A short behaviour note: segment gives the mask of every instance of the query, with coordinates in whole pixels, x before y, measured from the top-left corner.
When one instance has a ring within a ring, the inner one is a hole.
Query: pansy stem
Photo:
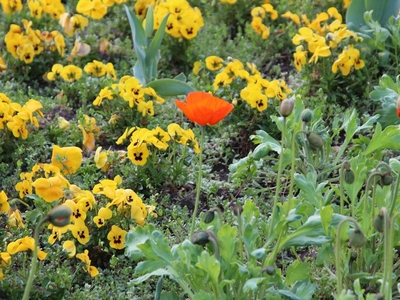
[[[204,126],[200,126],[200,144],[199,146],[200,148],[198,168],[198,175],[196,187],[196,192],[195,205],[192,217],[192,222],[190,232],[190,238],[191,240],[194,232],[194,231],[197,214],[198,210],[200,194],[201,189],[202,175],[202,157],[204,145],[204,133],[205,131]]]
[[[50,217],[46,216],[40,220],[37,225],[35,229],[34,236],[34,248],[32,260],[31,268],[27,283],[25,289],[24,293],[23,298],[22,300],[28,300],[29,298],[29,293],[32,286],[33,280],[35,275],[37,263],[37,259],[39,243],[39,232],[41,225],[48,221]]]

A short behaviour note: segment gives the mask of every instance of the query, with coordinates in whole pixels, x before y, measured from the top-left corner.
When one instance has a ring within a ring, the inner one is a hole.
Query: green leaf
[[[220,254],[223,259],[227,262],[230,262],[236,250],[235,241],[237,234],[237,227],[232,227],[228,224],[224,224],[218,231],[218,242],[220,250]]]
[[[305,175],[296,173],[294,177],[296,185],[297,185],[301,192],[301,196],[303,197],[316,208],[322,207],[322,204],[324,201],[321,190],[322,190],[324,186],[329,182],[325,181],[317,185],[317,176],[316,171],[312,170]]]
[[[256,278],[252,278],[246,281],[243,287],[243,292],[246,293],[250,290],[254,292],[255,292],[258,290],[258,286],[268,280],[264,277],[258,277]]]
[[[167,14],[163,19],[159,26],[159,27],[146,52],[146,59],[145,61],[146,65],[149,65],[151,61],[156,64],[158,63],[159,58],[159,49],[161,45],[162,40],[165,34],[165,29],[169,14]],[[153,75],[156,76],[156,74]],[[152,79],[154,78],[149,78]]]
[[[135,230],[131,230],[126,234],[125,241],[125,255],[131,259],[136,260],[140,259],[144,256],[142,252],[138,247],[138,245],[144,244],[150,238],[151,232],[154,228],[154,227],[145,226],[145,227],[138,226]]]
[[[264,248],[258,248],[260,249],[256,249],[251,252],[250,255],[260,260],[264,258],[266,254],[267,250]]]
[[[173,78],[174,79],[182,82],[186,82],[187,80],[187,79],[184,73],[179,73],[178,75]]]
[[[210,256],[210,255],[207,251],[203,251],[200,256],[198,262],[195,266],[205,271],[209,276],[212,281],[212,282],[216,283],[218,282],[218,278],[220,271],[221,267],[219,261],[214,257],[216,256]]]
[[[144,275],[134,279],[130,281],[130,283],[135,284],[139,284],[145,281],[152,276],[165,276],[163,275],[173,276],[173,275],[169,270],[165,269],[158,269],[158,270],[151,272],[147,273]]]
[[[262,158],[266,156],[270,150],[272,150],[279,154],[281,153],[281,147],[280,143],[263,130],[257,130],[255,135],[250,136],[250,137],[253,141],[255,144],[259,144],[254,150],[252,155],[256,160]]]
[[[351,30],[360,31],[360,25],[366,27],[365,24],[366,26],[364,19],[364,12],[366,11],[365,2],[364,0],[352,0],[349,5],[346,14],[346,23]]]
[[[132,39],[134,48],[140,65],[142,70],[145,70],[145,50],[147,47],[147,39],[145,33],[145,32],[140,21],[135,14],[131,12],[129,8],[125,5],[124,6],[127,14],[131,29],[132,33]]]
[[[331,224],[332,220],[333,213],[333,209],[331,205],[326,205],[328,206],[324,206],[320,211],[322,224],[325,235],[328,235],[328,229]]]
[[[314,215],[310,216],[304,224],[296,230],[283,238],[279,245],[279,249],[287,248],[292,246],[321,245],[324,243],[328,242],[332,239],[329,237],[324,235],[324,230],[322,226],[322,222],[321,217],[318,213]],[[345,217],[338,214],[333,214],[332,219],[331,226],[336,227],[340,221]]]
[[[255,246],[259,238],[259,232],[257,228],[253,228],[250,224],[246,224],[244,230],[243,239],[243,243],[244,243],[247,250],[250,254],[255,248]]]
[[[152,272],[159,269],[163,269],[169,266],[169,263],[163,260],[158,260],[154,261],[143,261],[138,263],[135,269],[135,273],[138,274],[142,274],[150,272]]]
[[[286,275],[285,284],[289,286],[295,282],[301,280],[307,279],[310,278],[310,267],[309,263],[300,261],[301,260],[296,260],[287,268]]]
[[[151,38],[153,36],[154,26],[154,18],[153,9],[153,5],[150,5],[147,10],[146,16],[145,27],[145,34],[147,38]]]
[[[309,280],[303,280],[295,283],[296,284],[292,287],[291,292],[292,292],[298,296],[303,300],[311,300],[313,297],[313,293],[314,295],[317,285],[314,283],[309,284]]]
[[[193,298],[193,300],[214,300],[214,296],[211,294],[209,294],[204,291],[199,291],[201,292],[197,292]]]
[[[385,149],[396,150],[400,149],[400,130],[398,126],[392,125],[386,127],[383,131],[380,123],[378,123],[375,131],[369,144],[367,148],[364,152],[365,155],[371,154],[372,152],[379,151]]]
[[[191,86],[186,83],[173,79],[159,79],[148,83],[146,86],[151,87],[155,90],[157,94],[163,97],[168,96],[186,95],[187,94],[196,90]]]

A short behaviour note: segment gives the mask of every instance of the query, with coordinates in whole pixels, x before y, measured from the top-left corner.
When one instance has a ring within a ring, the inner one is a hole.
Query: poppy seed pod
[[[366,236],[365,235],[360,229],[356,228],[350,236],[349,241],[349,245],[355,248],[360,248],[364,246],[366,244],[367,240]]]
[[[264,268],[263,267],[262,272],[264,272],[271,276],[275,275],[276,271],[275,267],[272,266],[268,266]]]
[[[207,244],[210,240],[209,238],[209,234],[205,231],[200,231],[193,234],[192,239],[193,244],[201,245],[203,246]]]
[[[313,111],[309,109],[304,109],[301,114],[301,120],[305,123],[309,123],[312,119],[313,115]]]
[[[49,222],[53,225],[59,227],[63,227],[69,224],[70,224],[70,217],[72,213],[71,209],[68,206],[64,205],[60,205],[55,207],[48,213],[47,217]]]
[[[286,118],[287,117],[292,113],[294,106],[294,100],[291,98],[287,98],[282,101],[280,105],[280,114],[284,117]]]
[[[324,146],[324,142],[321,136],[316,133],[312,131],[310,131],[306,134],[307,140],[308,142],[312,149],[322,148]]]

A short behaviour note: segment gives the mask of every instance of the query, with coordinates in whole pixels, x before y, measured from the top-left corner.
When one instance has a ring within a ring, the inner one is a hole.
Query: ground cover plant
[[[57,1],[35,0],[0,0],[0,294],[0,299],[394,299],[400,298],[399,263],[400,107],[399,59],[400,37],[399,1],[388,0],[381,4],[362,0],[338,1],[219,0],[209,1],[170,0],[87,0]]]

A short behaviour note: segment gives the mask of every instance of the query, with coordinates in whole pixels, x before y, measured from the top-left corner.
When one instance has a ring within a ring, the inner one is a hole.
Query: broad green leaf
[[[244,230],[243,239],[243,243],[244,243],[246,248],[249,253],[253,251],[258,240],[259,236],[259,232],[257,228],[253,228],[250,224],[246,224]]]
[[[281,147],[280,143],[264,131],[260,130],[258,130],[256,135],[254,135],[250,136],[254,143],[259,144],[254,150],[253,153],[253,157],[256,159],[260,159],[266,156],[271,149],[279,154],[281,153]]]
[[[382,126],[378,123],[376,126],[376,128],[371,140],[367,148],[364,152],[365,155],[371,154],[372,152],[379,151],[385,149],[396,150],[400,149],[400,130],[398,126],[392,125],[388,126],[382,131]]]
[[[141,84],[144,85],[146,84],[145,70],[143,64],[142,65],[139,61],[139,59],[135,64],[133,68],[133,73],[134,77],[136,77]]]
[[[160,300],[174,300],[181,299],[178,294],[174,291],[170,291],[166,292],[162,291],[160,296]]]
[[[179,73],[178,75],[173,78],[174,79],[182,82],[186,82],[187,80],[187,79],[184,73]]]
[[[303,225],[293,232],[284,237],[279,244],[279,249],[287,248],[293,246],[320,245],[331,240],[330,237],[324,235],[324,230],[322,226],[321,216],[318,213],[309,217]],[[345,217],[338,214],[333,214],[331,226],[336,227],[340,221]]]
[[[145,63],[148,64],[150,63],[150,60],[154,60],[153,63],[157,64],[159,59],[158,60],[159,54],[159,49],[161,45],[162,40],[165,34],[165,29],[169,14],[167,14],[164,18],[160,24],[158,29],[151,42],[147,50],[146,51],[146,56]],[[155,77],[158,74],[154,74]]]
[[[151,261],[143,261],[138,263],[135,269],[135,273],[138,274],[142,274],[155,271],[159,269],[163,269],[169,266],[169,263],[165,261],[160,259],[161,260]]]
[[[292,292],[298,296],[303,300],[310,300],[312,299],[316,289],[317,285],[314,283],[309,283],[309,280],[304,280],[294,283],[296,284],[292,287],[291,292]]]
[[[182,82],[178,80],[170,79],[159,79],[148,83],[146,86],[151,87],[155,90],[157,94],[163,97],[168,96],[186,95],[187,94],[196,90],[193,87],[186,83]]]
[[[205,292],[205,291],[201,291],[194,294],[196,295],[193,297],[193,300],[214,300],[214,296],[211,294]]]
[[[277,292],[281,295],[286,297],[283,299],[296,300],[305,300],[299,297],[295,294],[290,291],[279,289]]]
[[[379,22],[379,23],[382,27],[386,26],[388,21],[391,16],[395,16],[398,14],[400,7],[400,1],[396,0],[382,0],[378,1],[374,0],[365,0],[365,4],[367,12],[368,11],[372,11],[372,15],[373,19]]]
[[[212,282],[216,283],[218,282],[218,278],[220,271],[221,267],[219,261],[214,257],[216,256],[210,256],[210,255],[207,251],[203,251],[200,256],[198,262],[195,266],[205,271],[209,276],[212,281]]]
[[[375,87],[374,91],[372,91],[369,95],[369,96],[373,101],[390,102],[395,103],[399,95],[396,91],[391,89],[378,86],[379,87]]]
[[[296,173],[294,177],[297,186],[301,192],[301,196],[304,198],[316,208],[321,208],[324,201],[322,194],[322,190],[328,182],[327,181],[317,184],[317,176],[316,171],[312,170],[305,175]]]
[[[350,202],[356,204],[358,199],[358,195],[360,191],[364,185],[367,175],[367,173],[372,167],[373,160],[367,158],[363,155],[359,155],[354,158],[350,160],[351,169],[354,173],[355,177],[355,181],[351,184],[344,183],[344,188],[346,192],[350,199]]]
[[[146,226],[144,227],[138,226],[135,230],[131,230],[126,234],[125,241],[125,255],[131,259],[136,260],[140,259],[144,256],[142,252],[138,247],[138,245],[142,245],[143,244],[147,241],[149,240],[151,234],[151,230],[153,230],[153,227]]]
[[[232,227],[228,224],[224,224],[218,231],[218,242],[220,250],[220,254],[223,259],[227,262],[230,262],[236,250],[236,245],[235,241],[237,236],[237,227]]]
[[[171,248],[170,247],[167,239],[163,237],[162,233],[160,231],[156,230],[152,232],[151,237],[151,245],[155,254],[159,257],[163,259],[168,262],[171,262],[175,259],[171,252]],[[142,248],[142,244],[137,247]]]
[[[152,276],[165,276],[163,275],[173,276],[173,275],[169,270],[165,269],[158,269],[158,270],[151,272],[147,273],[144,275],[134,279],[130,281],[130,283],[135,284],[139,284],[145,281]]]
[[[252,278],[246,281],[243,287],[243,292],[246,293],[250,290],[254,292],[255,292],[258,290],[258,286],[268,280],[264,277],[258,277],[256,278]]]
[[[307,279],[310,278],[310,267],[309,263],[300,261],[301,260],[296,260],[287,268],[286,273],[286,275],[285,284],[289,286],[295,282],[301,280]]]
[[[365,15],[363,15],[366,10],[365,4],[364,0],[353,0],[355,1],[351,1],[348,7],[346,14],[346,24],[348,25],[349,29],[359,31],[359,26],[361,25],[365,25],[364,16]]]
[[[325,235],[328,235],[328,229],[331,224],[332,220],[333,213],[333,209],[331,205],[326,205],[328,206],[324,206],[320,211],[321,218],[322,224],[324,231]]]
[[[400,174],[400,161],[398,159],[392,158],[389,160],[389,164],[392,170],[396,172],[398,174]]]

